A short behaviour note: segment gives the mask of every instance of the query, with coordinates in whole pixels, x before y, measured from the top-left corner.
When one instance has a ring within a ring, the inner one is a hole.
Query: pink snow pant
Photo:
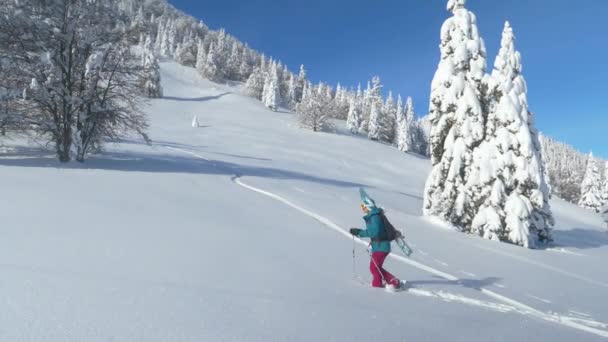
[[[385,252],[374,252],[371,259],[370,264],[370,271],[373,277],[372,286],[375,287],[384,287],[383,280],[388,284],[391,284],[398,287],[400,280],[387,271],[383,268],[383,264],[385,260],[389,253]]]

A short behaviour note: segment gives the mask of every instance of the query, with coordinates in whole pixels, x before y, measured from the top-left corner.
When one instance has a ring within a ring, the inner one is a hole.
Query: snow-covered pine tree
[[[175,52],[175,60],[179,63],[183,65],[194,67],[197,61],[197,44],[193,40],[189,40],[189,37],[184,37],[183,41],[179,44]]]
[[[432,83],[429,119],[432,125],[430,136],[432,170],[426,182],[424,201],[424,214],[442,219],[466,231],[476,213],[476,206],[469,201],[465,185],[470,172],[473,150],[484,138],[484,117],[481,91],[483,78],[486,72],[486,51],[483,39],[479,35],[475,15],[464,8],[465,0],[449,0],[447,9],[453,13],[452,17],[446,20],[441,29],[441,58]]]
[[[356,134],[360,132],[361,128],[362,119],[361,114],[362,116],[360,105],[360,100],[354,95],[349,102],[349,109],[347,121],[347,128],[352,134]]]
[[[198,72],[202,74],[206,61],[207,58],[205,49],[203,41],[199,39],[197,46],[196,62],[195,67],[198,71]]]
[[[404,105],[403,100],[400,94],[398,94],[397,101],[396,110],[396,114],[394,130],[394,138],[392,142],[394,146],[399,147],[400,132],[401,126],[402,128],[402,123],[405,119],[404,110]]]
[[[227,61],[226,70],[227,68],[226,75],[227,79],[234,80],[239,79],[239,71],[241,63],[242,57],[241,50],[238,43],[235,40],[232,45],[231,51]]]
[[[604,176],[602,188],[602,201],[603,205],[607,205],[608,203],[608,160],[605,164],[604,172]]]
[[[280,101],[279,95],[279,91],[277,70],[276,66],[273,66],[271,72],[267,76],[264,86],[263,93],[263,97],[262,101],[266,107],[274,111],[278,110],[278,105]]]
[[[371,82],[369,81],[368,80],[366,88],[363,92],[362,106],[363,116],[363,122],[362,126],[367,130],[369,125],[369,121],[371,114],[372,93]]]
[[[334,115],[333,117],[337,119],[342,120],[348,119],[348,114],[350,110],[350,102],[347,96],[347,92],[346,88],[342,87],[340,83],[338,83],[334,100]]]
[[[585,173],[588,156],[578,151],[571,146],[557,141],[549,137],[543,136],[544,151],[543,156],[546,160],[547,168],[553,193],[557,196],[572,203],[577,204],[580,199],[580,193],[582,180]]]
[[[156,51],[156,52],[160,53],[163,42],[164,35],[165,29],[165,21],[159,19],[159,24],[158,22],[157,29],[155,39],[155,43],[154,47]]]
[[[145,41],[142,53],[142,62],[143,70],[142,77],[140,81],[140,86],[146,96],[150,98],[161,98],[163,94],[161,83],[160,66],[157,58],[152,47],[152,42],[150,36]]]
[[[397,115],[397,111],[395,101],[391,90],[389,93],[383,107],[381,119],[381,140],[392,143],[395,138],[395,134]]]
[[[486,107],[489,111],[486,126],[486,137],[482,143],[474,152],[473,170],[467,184],[470,200],[481,206],[472,223],[471,231],[486,238],[508,242],[526,247],[534,247],[537,243],[550,241],[553,219],[549,204],[550,195],[546,180],[541,148],[528,106],[526,82],[522,74],[521,56],[515,48],[513,31],[508,22],[504,26],[501,45],[492,74],[486,81],[488,87]]]
[[[372,80],[373,86],[374,87],[370,88],[368,97],[369,99],[370,110],[368,126],[368,137],[370,140],[379,141],[382,137],[382,125],[383,115],[382,111],[383,107],[381,93],[382,86],[379,77],[375,76]]]
[[[381,126],[380,122],[381,112],[381,105],[375,101],[371,103],[371,111],[369,120],[368,125],[368,139],[375,141],[379,141],[381,136]]]
[[[413,131],[414,115],[413,102],[411,97],[407,97],[406,103],[404,111],[401,115],[398,125],[398,142],[397,146],[401,152],[411,152],[414,150],[413,137]],[[402,101],[400,96],[398,101]]]
[[[173,21],[167,21],[163,30],[160,42],[160,49],[159,54],[163,57],[172,57],[173,53],[173,46],[175,38],[175,27]]]
[[[596,161],[592,153],[590,153],[588,158],[587,169],[581,187],[581,198],[579,202],[579,206],[592,211],[598,212],[602,206],[601,177]]]
[[[297,90],[297,80],[295,76],[296,75],[290,75],[288,86],[287,96],[285,100],[285,102],[287,106],[290,110],[294,110],[297,103],[296,98],[297,98],[296,94]]]
[[[239,80],[244,81],[248,79],[251,74],[253,69],[252,64],[250,61],[253,59],[250,55],[248,48],[244,48],[243,54],[240,67],[239,68]]]
[[[302,66],[301,64],[298,76],[296,82],[295,100],[298,104],[299,103],[301,102],[304,95],[304,89],[307,82],[307,77],[306,70],[303,64]]]
[[[219,81],[221,78],[221,74],[218,66],[216,57],[215,56],[216,52],[216,48],[214,44],[211,44],[208,52],[206,58],[202,71],[203,76],[213,81]]]
[[[428,115],[427,115],[416,120],[413,124],[413,132],[414,150],[422,155],[429,157],[431,153],[430,148],[430,138],[431,124],[430,119]]]
[[[288,105],[289,88],[290,76],[290,72],[288,71],[286,66],[279,62],[277,67],[278,83],[279,93],[279,97],[282,101],[278,104],[285,106]]]
[[[324,86],[322,83],[315,89],[308,81],[304,85],[304,90],[301,102],[296,107],[297,117],[301,127],[310,129],[316,132],[333,127],[326,109],[328,106],[326,94],[327,94],[324,90]]]

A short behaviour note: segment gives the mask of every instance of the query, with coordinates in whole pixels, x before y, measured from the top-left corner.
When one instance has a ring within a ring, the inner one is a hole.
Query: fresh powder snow
[[[551,199],[556,224],[550,249],[527,249],[450,231],[422,215],[424,184],[432,165],[427,159],[350,134],[343,121],[335,124],[335,134],[301,130],[293,114],[269,111],[264,104],[242,94],[245,86],[220,85],[201,78],[195,69],[168,62],[159,64],[165,98],[153,99],[143,110],[149,115],[151,144],[136,136],[106,146],[103,153],[91,157],[83,164],[57,162],[55,154],[16,137],[6,143],[0,162],[3,196],[1,254],[2,259],[0,340],[7,341],[332,341],[404,340],[409,341],[510,341],[514,340],[557,341],[602,341],[608,337],[608,310],[603,299],[608,294],[608,274],[604,268],[608,252],[608,238],[601,216],[559,199]],[[363,186],[386,211],[394,225],[403,230],[414,251],[411,259],[394,252],[386,267],[412,285],[407,292],[389,293],[369,288],[367,242],[352,239],[347,228],[363,226],[357,189]],[[197,129],[190,128],[193,116],[205,123]]]

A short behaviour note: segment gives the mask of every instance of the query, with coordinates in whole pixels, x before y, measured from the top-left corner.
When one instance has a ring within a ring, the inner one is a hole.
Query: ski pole
[[[389,284],[388,283],[382,271],[382,270],[373,258],[373,256],[369,248],[366,248],[367,251],[370,257],[371,261],[374,265],[380,274],[382,279],[385,284]]]

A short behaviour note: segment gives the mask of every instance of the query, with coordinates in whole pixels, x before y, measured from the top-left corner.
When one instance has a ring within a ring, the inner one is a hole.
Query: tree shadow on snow
[[[339,187],[357,188],[362,187],[372,188],[367,185],[316,176],[298,172],[276,168],[251,166],[217,160],[204,160],[199,158],[161,154],[119,152],[110,152],[90,157],[85,163],[74,162],[63,164],[58,162],[54,154],[48,151],[31,149],[18,149],[9,153],[0,154],[0,166],[86,170],[122,171],[127,172],[203,174],[212,175],[255,177],[284,180],[297,180]]]
[[[116,143],[136,145],[156,146],[167,147],[186,149],[201,149],[206,148],[209,146],[201,145],[184,144],[182,143],[172,142],[156,140],[152,140],[151,144],[147,144],[145,141],[136,139],[120,139],[116,141]]]
[[[608,230],[603,231],[590,229],[576,228],[569,230],[554,230],[553,233],[554,243],[550,247],[568,247],[580,249],[590,249],[603,247],[608,245]]]
[[[217,100],[221,98],[226,95],[231,94],[231,92],[224,92],[224,93],[217,95],[213,96],[209,96],[192,98],[179,97],[171,96],[165,96],[161,99],[173,101],[188,102],[204,102],[208,101]]]
[[[163,147],[179,149],[195,150],[198,149],[205,149],[209,146],[199,145],[185,144],[173,142],[161,141],[157,141],[153,140],[150,146],[155,147]],[[242,159],[261,161],[272,161],[272,159],[256,157],[252,156],[248,156],[237,154],[224,153],[211,151],[206,150],[205,153],[225,156]],[[128,139],[122,139],[118,141],[119,143],[139,145],[147,145],[144,141],[140,140]],[[204,127],[210,127],[209,125]]]

